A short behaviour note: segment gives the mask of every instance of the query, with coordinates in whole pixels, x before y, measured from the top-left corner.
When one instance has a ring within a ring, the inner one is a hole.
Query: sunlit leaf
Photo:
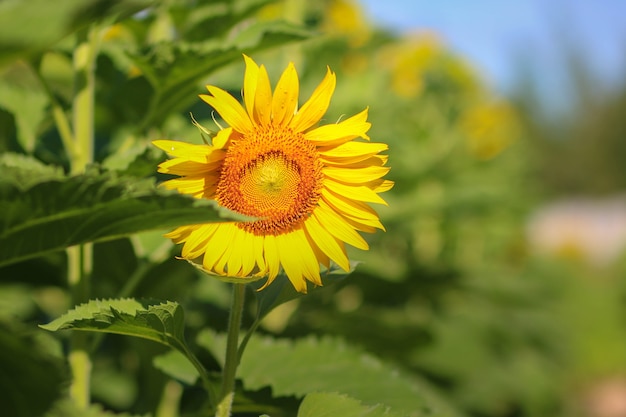
[[[310,37],[312,33],[300,26],[284,21],[268,21],[264,22],[258,22],[247,27],[237,34],[233,41],[233,43],[237,48],[251,53],[296,41],[300,41]]]
[[[164,354],[157,356],[152,360],[155,367],[170,376],[189,385],[193,385],[198,378],[198,373],[195,368],[182,353],[176,350],[172,350]]]
[[[337,393],[317,392],[306,395],[303,400],[298,411],[297,417],[333,417],[337,416],[348,417],[391,417],[400,416],[400,414],[392,413],[382,405],[367,406],[363,405],[357,400]]]
[[[185,345],[184,338],[184,314],[181,306],[175,302],[145,301],[140,301],[130,298],[124,299],[92,300],[74,308],[62,316],[47,324],[39,326],[44,329],[52,331],[66,330],[67,329],[120,334],[148,339],[178,349]]]
[[[33,85],[31,72],[27,66],[22,63],[18,63],[0,76],[0,107],[13,115],[17,131],[17,138],[20,145],[26,152],[31,153],[34,151],[37,134],[41,123],[47,114],[48,97],[40,86],[38,81],[34,80],[36,84]]]
[[[67,35],[91,22],[113,16],[120,18],[134,14],[154,2],[150,0],[115,0],[111,1],[89,0],[56,0],[52,2],[47,0],[31,0],[27,1],[13,0],[0,1],[0,65],[18,57],[35,53],[52,45]]]
[[[437,396],[428,384],[415,377],[400,372],[392,366],[336,338],[326,337],[320,339],[312,337],[297,340],[275,339],[268,337],[252,337],[243,356],[237,372],[246,390],[257,390],[271,386],[273,397],[292,396],[302,397],[312,392],[335,392],[347,395],[361,401],[364,406],[372,407],[382,404],[395,414],[412,417],[439,416],[444,417],[461,415]],[[218,358],[222,357],[225,345],[225,337],[205,330],[198,338],[198,344],[208,349]]]

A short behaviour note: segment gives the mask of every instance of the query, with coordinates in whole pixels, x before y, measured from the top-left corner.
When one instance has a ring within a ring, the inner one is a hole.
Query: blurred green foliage
[[[359,263],[355,272],[301,298],[283,291],[280,281],[248,298],[244,327],[253,326],[256,303],[265,317],[242,358],[234,410],[236,416],[463,416],[489,417],[598,415],[591,406],[596,388],[626,372],[624,262],[597,269],[583,261],[535,255],[526,240],[525,220],[546,192],[543,172],[560,176],[543,153],[563,145],[549,141],[527,105],[523,114],[505,99],[492,93],[468,62],[448,50],[435,34],[395,35],[368,23],[354,3],[344,0],[271,2],[266,0],[60,1],[8,1],[0,3],[0,225],[0,327],[0,403],[7,416],[198,416],[207,397],[188,361],[167,347],[183,341],[181,327],[173,344],[107,334],[92,337],[92,407],[81,411],[67,399],[70,374],[65,355],[70,337],[66,332],[48,333],[36,326],[54,321],[75,306],[67,279],[69,264],[64,246],[94,241],[90,299],[130,297],[170,301],[184,311],[184,343],[211,373],[210,385],[221,366],[229,296],[229,285],[206,277],[176,257],[178,249],[160,235],[176,222],[197,221],[197,203],[155,191],[156,165],[165,157],[148,144],[158,138],[202,141],[189,119],[190,112],[205,126],[212,125],[212,111],[196,98],[205,82],[222,86],[237,95],[241,88],[244,52],[265,65],[274,81],[289,60],[297,65],[304,97],[314,89],[329,65],[338,75],[337,89],[325,121],[334,121],[370,106],[371,138],[388,143],[393,190],[385,196],[390,206],[377,208],[388,231],[367,237],[371,251],[351,253]],[[77,80],[73,67],[75,35],[87,27],[96,28],[99,47],[95,59],[94,166],[80,176],[70,175],[72,156],[62,136],[59,113],[70,119]],[[613,127],[624,99],[606,104],[605,119],[577,120],[589,130],[573,129],[586,144],[599,131],[622,152]],[[161,313],[127,306],[104,306],[98,326],[148,323]],[[81,327],[72,312],[60,320],[67,327]],[[618,189],[624,182],[614,181],[609,188]]]

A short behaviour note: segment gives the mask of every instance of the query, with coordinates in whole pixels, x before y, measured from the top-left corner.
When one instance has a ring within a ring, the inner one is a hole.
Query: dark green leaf
[[[220,68],[234,61],[241,56],[241,52],[233,48],[224,48],[219,42],[207,41],[202,43],[190,44],[184,42],[162,43],[153,46],[139,54],[131,55],[131,59],[149,81],[154,89],[155,93],[151,100],[149,111],[142,123],[142,127],[146,128],[163,121],[166,115],[187,105],[197,98],[199,80]]]
[[[136,54],[131,54],[131,59],[149,81],[154,89],[155,93],[151,101],[149,111],[142,123],[143,128],[160,123],[168,114],[189,104],[197,95],[197,83],[213,72],[241,58],[243,52],[252,53],[290,42],[306,39],[310,34],[299,26],[283,22],[264,22],[250,25],[239,32],[229,41],[210,40],[192,43],[178,41],[174,42],[163,42],[152,46]]]
[[[63,170],[59,167],[50,165],[46,165],[34,158],[22,154],[12,153],[2,153],[0,156],[0,169],[2,176],[0,183],[4,182],[8,182],[17,186],[21,189],[26,189],[40,182],[44,182],[54,179],[61,179],[63,176]]]
[[[2,414],[9,416],[35,416],[40,415],[47,410],[63,391],[66,376],[62,360],[51,353],[49,347],[54,341],[41,337],[43,334],[34,334],[31,330],[12,324],[0,322],[0,378],[0,390],[2,398]]]
[[[220,208],[212,201],[200,200],[159,189],[138,179],[121,179],[107,174],[93,173],[42,182],[41,177],[46,174],[44,169],[28,180],[38,182],[31,187],[22,187],[19,180],[25,176],[22,168],[6,169],[2,174],[6,176],[0,182],[0,202],[3,212],[0,218],[0,266],[78,244],[115,238],[150,230],[162,230],[186,224],[226,221],[233,217],[232,213]]]

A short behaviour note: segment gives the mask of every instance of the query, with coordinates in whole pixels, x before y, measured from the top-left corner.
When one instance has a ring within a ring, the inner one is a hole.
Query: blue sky
[[[497,90],[507,92],[519,71],[519,59],[522,55],[530,59],[531,70],[542,77],[542,86],[548,100],[554,100],[555,95],[567,102],[568,87],[563,51],[565,40],[576,46],[583,55],[585,61],[591,70],[600,89],[610,89],[618,83],[625,84],[626,70],[626,0],[378,0],[359,0],[364,7],[371,21],[378,25],[396,28],[401,31],[428,29],[438,33],[445,43],[468,59]]]

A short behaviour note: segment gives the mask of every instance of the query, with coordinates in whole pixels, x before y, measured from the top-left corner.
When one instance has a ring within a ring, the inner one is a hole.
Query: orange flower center
[[[302,133],[294,133],[291,129],[284,127],[260,128],[256,131],[242,136],[232,138],[224,160],[216,192],[216,200],[220,205],[242,214],[258,218],[256,221],[238,223],[239,227],[258,235],[277,235],[291,230],[305,220],[315,207],[320,197],[320,191],[322,184],[322,164],[318,157],[316,147],[305,139]]]

